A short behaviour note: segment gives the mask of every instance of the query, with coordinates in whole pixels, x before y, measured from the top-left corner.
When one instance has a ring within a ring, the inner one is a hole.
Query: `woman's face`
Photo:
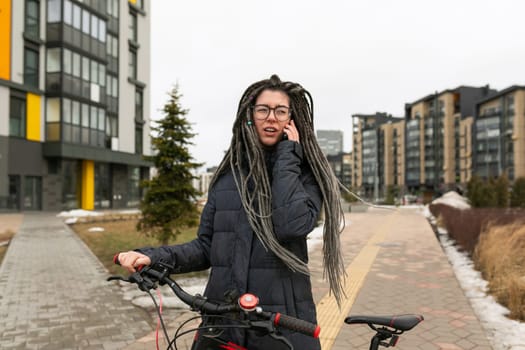
[[[265,146],[272,147],[282,140],[284,127],[290,122],[290,104],[288,95],[282,91],[276,90],[263,90],[258,96],[252,113],[253,119],[260,142]]]

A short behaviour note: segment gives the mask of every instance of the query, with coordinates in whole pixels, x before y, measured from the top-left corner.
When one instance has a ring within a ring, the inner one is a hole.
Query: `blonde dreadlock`
[[[315,138],[313,123],[313,103],[310,93],[297,83],[281,81],[277,75],[272,75],[270,79],[260,81],[253,84],[245,91],[239,103],[231,143],[212,180],[211,185],[226,171],[231,170],[250,224],[256,235],[266,249],[270,249],[276,255],[292,270],[309,275],[308,265],[278,242],[274,233],[271,216],[272,212],[271,201],[272,197],[270,180],[266,167],[264,151],[256,131],[248,123],[251,119],[251,109],[260,93],[265,89],[282,91],[288,95],[294,121],[300,135],[301,144],[306,158],[322,193],[323,198],[324,216],[323,248],[324,276],[328,278],[331,290],[339,305],[343,296],[342,281],[345,273],[339,238],[344,222],[337,179],[333,173]],[[248,183],[252,183],[254,187],[248,190]]]

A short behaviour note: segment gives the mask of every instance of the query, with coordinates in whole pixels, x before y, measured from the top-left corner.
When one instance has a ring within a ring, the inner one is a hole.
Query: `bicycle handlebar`
[[[173,280],[168,276],[173,269],[172,266],[162,263],[157,263],[150,266],[141,266],[132,274],[127,278],[120,276],[110,276],[107,281],[116,280],[120,280],[131,283],[137,284],[140,290],[147,291],[157,288],[157,283],[168,285],[179,299],[196,311],[206,314],[214,314],[218,315],[238,311],[242,311],[246,313],[254,314],[260,319],[270,320],[274,327],[280,327],[316,338],[318,338],[320,333],[320,327],[316,324],[277,312],[272,312],[264,311],[258,304],[258,298],[252,294],[247,293],[238,298],[237,303],[219,303],[211,301],[200,295],[191,295],[186,292]],[[120,265],[117,254],[113,258],[114,263]]]

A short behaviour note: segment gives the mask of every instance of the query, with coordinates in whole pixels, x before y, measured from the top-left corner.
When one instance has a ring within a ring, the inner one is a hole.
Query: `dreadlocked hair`
[[[293,271],[309,275],[308,265],[279,243],[273,231],[271,198],[272,199],[270,178],[266,166],[264,150],[260,142],[255,128],[250,126],[251,116],[251,109],[260,93],[267,89],[281,91],[288,95],[295,125],[298,130],[302,147],[307,161],[322,192],[324,213],[323,249],[324,277],[329,279],[330,289],[339,305],[344,294],[342,286],[345,273],[340,244],[339,236],[344,226],[344,217],[340,199],[339,184],[317,142],[314,134],[313,117],[313,101],[310,93],[297,83],[281,81],[277,75],[273,75],[268,79],[254,83],[244,92],[239,103],[236,119],[234,123],[231,143],[211,182],[211,187],[222,174],[228,171],[232,172],[248,219],[253,230],[265,249],[269,249],[277,256]],[[248,183],[252,184],[249,191]]]

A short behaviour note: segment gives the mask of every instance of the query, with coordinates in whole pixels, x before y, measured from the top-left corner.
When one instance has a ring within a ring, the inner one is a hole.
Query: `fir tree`
[[[512,188],[512,192],[510,198],[511,207],[518,207],[525,208],[525,177],[520,177],[515,180],[515,181]]]
[[[154,155],[145,157],[145,159],[153,163],[157,173],[152,179],[143,181],[142,186],[146,191],[145,195],[140,205],[142,216],[137,225],[137,229],[150,236],[154,236],[163,244],[167,244],[168,240],[179,233],[180,229],[197,224],[199,216],[196,200],[200,193],[194,188],[192,183],[195,178],[191,171],[198,168],[203,164],[193,162],[193,157],[189,154],[188,146],[193,144],[190,140],[196,135],[191,132],[191,125],[185,117],[189,111],[182,108],[179,101],[181,96],[176,85],[169,94],[169,100],[163,108],[164,117],[151,128],[153,132],[152,143]]]

